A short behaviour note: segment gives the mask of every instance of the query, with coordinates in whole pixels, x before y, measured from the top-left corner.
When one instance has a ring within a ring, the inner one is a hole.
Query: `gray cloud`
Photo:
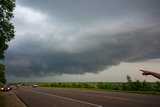
[[[77,53],[76,50],[76,46],[74,47],[73,45],[74,51],[67,50],[61,51],[54,51],[56,50],[51,51],[53,46],[49,43],[46,43],[50,45],[50,49],[44,47],[48,45],[46,45],[41,42],[39,41],[32,42],[32,40],[26,40],[26,42],[20,45],[19,49],[18,49],[14,51],[8,52],[7,66],[9,67],[8,73],[13,75],[13,71],[15,76],[21,76],[43,76],[53,74],[61,74],[65,73],[70,74],[82,74],[87,72],[91,72],[96,73],[107,68],[108,67],[114,65],[118,65],[120,62],[125,61],[138,61],[142,60],[159,58],[160,57],[159,52],[160,54],[160,45],[159,41],[160,41],[159,31],[157,32],[155,28],[148,30],[147,28],[142,31],[134,31],[134,33],[130,32],[131,33],[125,32],[119,35],[107,36],[104,35],[106,34],[92,35],[93,37],[84,38],[77,43],[77,45],[85,45],[83,47],[89,47],[85,50],[80,51],[81,47],[77,46]],[[43,44],[41,48],[39,44]],[[102,38],[98,39],[99,35]],[[13,54],[8,54],[11,53]]]
[[[93,73],[97,73],[111,66],[116,65],[122,62],[140,61],[144,60],[160,58],[160,30],[159,20],[160,16],[158,9],[159,9],[158,3],[160,3],[158,0],[152,1],[148,0],[142,1],[137,1],[123,0],[122,2],[118,1],[114,1],[106,0],[100,2],[91,0],[84,1],[82,0],[78,1],[54,0],[56,1],[49,0],[45,2],[37,0],[32,1],[26,0],[17,2],[18,7],[15,11],[15,17],[14,22],[16,26],[16,38],[10,43],[10,47],[7,53],[7,58],[5,62],[7,66],[7,75],[14,75],[18,77],[41,77],[50,75],[69,74],[83,74],[89,72]],[[35,13],[32,17],[29,15]]]
[[[160,15],[159,8],[160,1],[158,0],[112,0],[100,0],[102,1],[96,0],[71,0],[46,0],[45,2],[42,0],[18,0],[19,4],[29,7],[30,7],[38,11],[40,11],[49,15],[51,18],[50,20],[52,21],[53,19],[57,21],[63,22],[65,24],[73,24],[84,25],[84,23],[94,22],[96,20],[107,20],[111,21],[114,19],[125,18],[123,17],[131,18],[136,16],[143,17],[147,17],[155,15]]]

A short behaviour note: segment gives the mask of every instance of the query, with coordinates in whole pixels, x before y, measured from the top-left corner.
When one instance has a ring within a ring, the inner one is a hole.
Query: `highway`
[[[160,96],[156,95],[149,95],[141,94],[129,93],[109,92],[99,91],[79,90],[64,89],[52,88],[54,89],[48,88],[37,88],[27,87],[23,86],[13,90],[14,93],[29,107],[160,107]]]

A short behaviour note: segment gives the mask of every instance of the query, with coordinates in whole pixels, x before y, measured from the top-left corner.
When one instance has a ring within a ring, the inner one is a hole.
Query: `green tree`
[[[5,79],[5,72],[4,74],[5,66],[2,64],[0,64],[0,83],[1,83],[5,84],[6,80]]]
[[[5,56],[6,55],[4,55],[7,48],[8,48],[8,44],[7,44],[10,40],[14,38],[15,34],[14,36],[15,29],[14,31],[14,26],[11,21],[11,20],[13,17],[13,12],[15,5],[15,0],[0,0],[0,60],[4,60]],[[3,82],[4,80],[5,82],[5,77],[4,70],[6,69],[1,69],[0,73],[2,74],[0,76],[2,76],[1,79],[4,78]],[[5,66],[1,64],[1,68],[5,68]]]
[[[127,82],[128,80],[127,86],[127,90],[133,90],[133,83],[131,78],[128,74],[127,77]]]

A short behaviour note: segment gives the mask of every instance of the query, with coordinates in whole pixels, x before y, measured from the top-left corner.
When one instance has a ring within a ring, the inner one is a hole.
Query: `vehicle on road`
[[[38,84],[33,84],[32,86],[33,88],[37,88],[38,86]]]
[[[8,86],[4,85],[1,89],[1,91],[10,91],[12,88],[12,86]]]

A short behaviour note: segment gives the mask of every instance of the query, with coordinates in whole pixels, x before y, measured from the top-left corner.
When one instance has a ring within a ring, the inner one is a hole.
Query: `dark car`
[[[9,91],[13,88],[10,86],[3,86],[1,89],[1,91]]]

